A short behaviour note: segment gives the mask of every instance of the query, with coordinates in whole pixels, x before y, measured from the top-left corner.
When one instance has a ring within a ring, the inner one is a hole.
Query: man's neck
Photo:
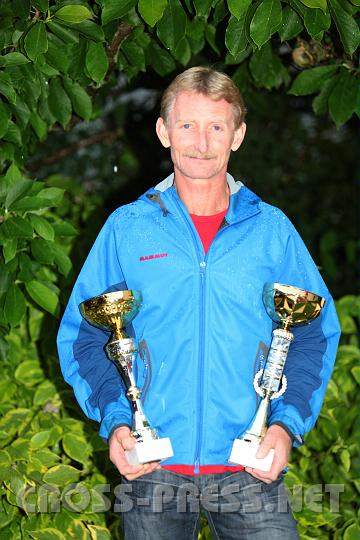
[[[180,177],[175,173],[174,182],[178,195],[191,214],[206,216],[210,215],[214,215],[227,209],[229,205],[229,189],[225,175],[222,179],[212,179],[208,180],[204,179],[197,180]]]

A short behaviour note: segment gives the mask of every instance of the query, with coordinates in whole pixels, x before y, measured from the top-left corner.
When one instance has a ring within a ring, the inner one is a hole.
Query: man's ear
[[[163,119],[162,117],[159,117],[156,123],[156,133],[162,144],[165,148],[169,148],[170,146],[170,142],[167,129]]]
[[[246,126],[245,122],[242,122],[238,129],[235,131],[234,138],[231,148],[231,150],[236,151],[241,145],[244,139],[246,131]]]

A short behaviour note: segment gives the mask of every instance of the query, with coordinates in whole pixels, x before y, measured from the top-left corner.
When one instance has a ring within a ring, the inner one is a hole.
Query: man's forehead
[[[214,99],[210,96],[199,92],[181,91],[175,96],[170,112],[176,117],[181,116],[187,113],[198,114],[205,113],[208,111],[216,111],[221,116],[227,117],[232,115],[232,105],[224,99]]]

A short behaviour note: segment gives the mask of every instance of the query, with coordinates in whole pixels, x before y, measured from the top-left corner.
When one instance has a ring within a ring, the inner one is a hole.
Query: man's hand
[[[260,446],[256,455],[257,458],[264,458],[272,447],[274,450],[274,459],[270,471],[266,472],[254,468],[246,467],[245,471],[260,480],[266,483],[270,483],[278,478],[280,473],[288,464],[288,460],[292,444],[291,436],[279,425],[271,425],[268,429],[266,434]]]
[[[125,454],[125,450],[131,450],[134,446],[136,442],[135,438],[131,435],[130,428],[123,426],[116,429],[112,434],[109,441],[109,457],[112,462],[126,479],[131,481],[142,475],[151,473],[153,471],[161,468],[158,462],[152,462],[141,465],[133,466],[128,463]]]

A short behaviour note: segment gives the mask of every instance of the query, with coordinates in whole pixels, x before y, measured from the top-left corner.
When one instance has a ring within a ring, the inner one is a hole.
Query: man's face
[[[226,173],[230,152],[238,149],[241,144],[245,134],[246,127],[244,123],[236,130],[234,126],[234,118],[232,105],[225,100],[215,101],[203,94],[190,92],[181,92],[176,98],[170,111],[166,125],[162,118],[158,119],[156,127],[157,133],[164,147],[170,147],[172,160],[174,164],[175,174],[190,179],[213,179],[221,177]]]

